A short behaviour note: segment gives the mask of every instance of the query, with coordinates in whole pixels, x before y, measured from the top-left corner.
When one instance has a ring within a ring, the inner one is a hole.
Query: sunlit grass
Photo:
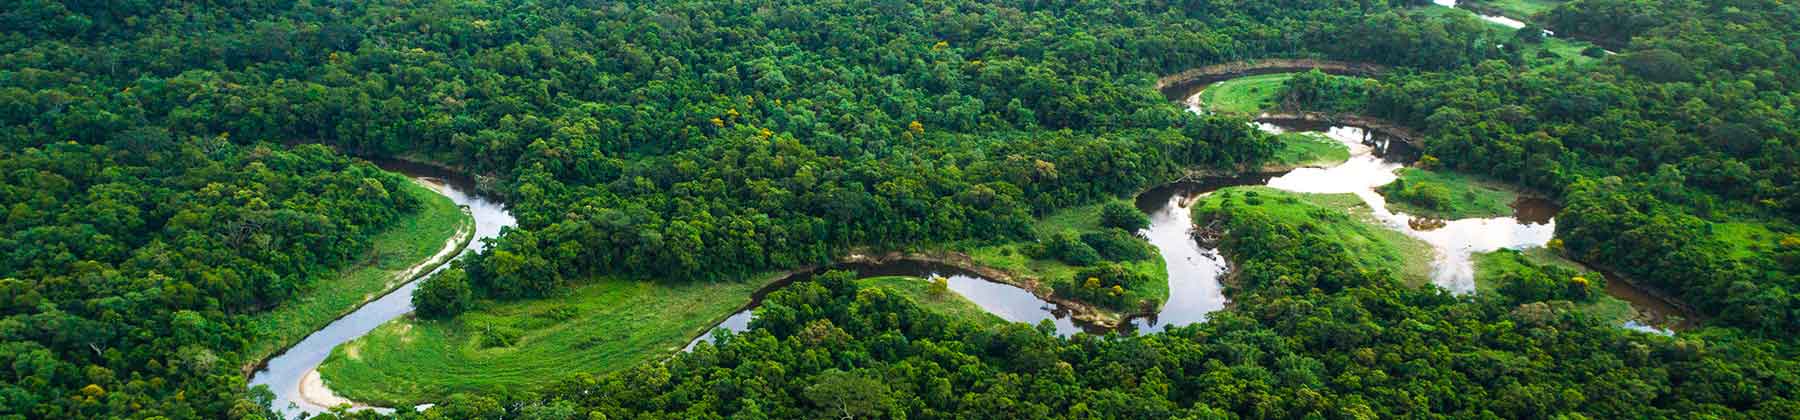
[[[481,308],[448,320],[424,320],[408,317],[392,320],[363,337],[338,347],[319,369],[326,382],[337,394],[357,401],[389,406],[404,406],[439,401],[456,392],[492,392],[529,389],[580,374],[604,374],[673,354],[694,338],[746,304],[761,282],[659,282],[622,280],[606,278],[572,288],[568,293],[552,298],[486,304]]]
[[[1430,245],[1396,230],[1381,226],[1366,203],[1354,194],[1317,194],[1297,193],[1261,186],[1246,186],[1221,189],[1196,203],[1194,213],[1199,216],[1216,211],[1228,200],[1238,201],[1229,212],[1257,212],[1281,223],[1296,226],[1308,226],[1316,235],[1343,244],[1348,255],[1353,257],[1359,267],[1372,270],[1385,269],[1397,274],[1408,285],[1419,286],[1430,282],[1434,250]],[[1255,205],[1248,205],[1251,193],[1256,196]]]
[[[1242,77],[1217,83],[1202,90],[1200,96],[1201,103],[1210,111],[1223,113],[1253,114],[1275,108],[1279,101],[1283,83],[1295,76],[1293,72]]]
[[[1389,201],[1390,208],[1411,214],[1450,220],[1468,218],[1500,217],[1514,214],[1511,206],[1520,196],[1503,183],[1468,174],[1412,168],[1401,169],[1398,181],[1378,189]],[[1405,192],[1398,191],[1403,184],[1406,189],[1415,191],[1421,187],[1443,192],[1442,202],[1433,207]]]

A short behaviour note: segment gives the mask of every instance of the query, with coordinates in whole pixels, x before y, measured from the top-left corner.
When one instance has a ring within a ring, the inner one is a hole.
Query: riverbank
[[[457,392],[485,392],[533,387],[578,373],[604,374],[676,352],[715,323],[744,305],[747,298],[782,277],[757,276],[764,281],[667,283],[599,277],[555,297],[521,301],[483,302],[479,308],[449,320],[425,320],[407,316],[384,324],[366,334],[337,347],[318,368],[324,383],[339,396],[373,405],[399,407],[440,401]]]
[[[243,373],[247,376],[272,358],[316,330],[395,290],[400,286],[447,263],[471,243],[474,227],[472,216],[449,198],[434,190],[442,186],[416,179],[401,192],[414,196],[422,205],[417,212],[405,216],[373,238],[370,252],[360,261],[325,278],[302,296],[252,318],[246,327],[256,338],[248,347]]]
[[[1389,67],[1381,64],[1305,58],[1265,58],[1221,63],[1198,67],[1159,77],[1154,85],[1167,99],[1179,103],[1210,83],[1241,77],[1277,73],[1287,73],[1318,70],[1329,74],[1359,76],[1374,76],[1388,71]]]
[[[952,266],[975,273],[990,280],[1017,286],[1039,297],[1070,310],[1075,320],[1102,328],[1116,328],[1126,319],[1153,313],[1170,298],[1166,263],[1153,253],[1140,260],[1109,261],[1147,281],[1125,289],[1122,300],[1135,303],[1133,308],[1110,308],[1055,293],[1053,285],[1060,281],[1072,281],[1077,272],[1090,267],[1073,265],[1053,259],[1033,258],[1026,249],[1037,244],[1030,242],[1008,243],[945,247],[957,250],[910,254],[911,260]],[[1058,235],[1076,235],[1102,233],[1113,229],[1100,226],[1101,210],[1104,202],[1064,209],[1034,220],[1033,227],[1040,243]],[[1149,247],[1141,236],[1131,235],[1132,240]]]
[[[1395,182],[1376,188],[1378,192],[1388,199],[1390,208],[1419,216],[1448,220],[1471,218],[1505,217],[1515,214],[1514,205],[1522,198],[1522,192],[1500,182],[1469,174],[1431,170],[1414,167],[1401,169]]]
[[[994,325],[1007,322],[956,292],[948,289],[936,294],[931,291],[931,279],[908,276],[880,276],[857,279],[856,284],[866,288],[879,288],[911,299],[924,309],[954,319],[979,325]]]

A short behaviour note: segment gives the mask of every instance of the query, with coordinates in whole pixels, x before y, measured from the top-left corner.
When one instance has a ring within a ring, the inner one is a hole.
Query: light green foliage
[[[1442,219],[1454,219],[1507,216],[1513,214],[1512,204],[1520,197],[1511,187],[1473,175],[1445,171],[1414,168],[1406,168],[1399,171],[1399,179],[1378,189],[1389,201],[1393,208],[1413,214]]]
[[[1315,132],[1290,132],[1275,136],[1281,146],[1265,165],[1265,168],[1278,170],[1301,167],[1327,167],[1346,161],[1349,157],[1349,148],[1343,144]]]
[[[1220,82],[1206,88],[1199,93],[1200,101],[1206,109],[1213,112],[1239,114],[1254,114],[1276,108],[1279,104],[1283,90],[1283,82],[1293,77],[1295,73],[1278,73],[1243,77]]]
[[[335,392],[353,400],[390,406],[403,406],[438,401],[456,392],[487,392],[525,388],[574,375],[610,372],[670,354],[739,307],[759,284],[752,282],[708,282],[673,285],[599,278],[554,298],[490,304],[448,320],[434,321],[406,318],[387,323],[363,337],[338,347],[319,370]]]

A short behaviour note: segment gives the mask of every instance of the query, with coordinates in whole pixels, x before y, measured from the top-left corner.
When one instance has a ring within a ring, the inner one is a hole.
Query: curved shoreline
[[[340,320],[370,304],[398,290],[407,283],[424,277],[451,261],[471,244],[475,232],[475,223],[468,207],[459,205],[459,211],[466,216],[451,237],[446,239],[444,247],[428,258],[393,275],[379,292],[366,295],[362,301],[342,311],[334,317],[318,327],[311,329],[315,331]],[[240,368],[242,376],[248,381],[256,372],[267,367],[270,360],[282,356],[307,336],[301,336],[280,345],[279,349],[244,365]],[[440,186],[429,184],[417,178],[411,179],[432,191],[441,194]]]
[[[1316,70],[1337,75],[1370,76],[1382,74],[1390,70],[1388,66],[1374,63],[1304,58],[1269,58],[1265,59],[1244,60],[1215,64],[1193,68],[1157,78],[1155,88],[1171,101],[1179,102],[1201,89],[1195,89],[1217,81],[1246,76]]]

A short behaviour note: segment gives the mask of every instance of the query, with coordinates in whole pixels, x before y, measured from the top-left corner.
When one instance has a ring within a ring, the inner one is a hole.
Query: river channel
[[[300,413],[318,413],[326,411],[317,393],[328,393],[315,370],[336,346],[362,336],[382,324],[413,311],[411,296],[419,284],[416,278],[314,332],[280,354],[268,360],[252,374],[249,384],[253,386],[266,385],[276,395],[272,406],[288,417]],[[473,178],[432,166],[400,161],[376,161],[383,169],[404,174],[468,209],[474,221],[475,227],[472,240],[463,253],[479,252],[486,245],[482,240],[497,237],[503,228],[514,225],[515,221],[502,202],[494,198],[477,194]],[[312,398],[303,397],[302,387],[312,386]],[[450,266],[445,264],[419,280]]]

